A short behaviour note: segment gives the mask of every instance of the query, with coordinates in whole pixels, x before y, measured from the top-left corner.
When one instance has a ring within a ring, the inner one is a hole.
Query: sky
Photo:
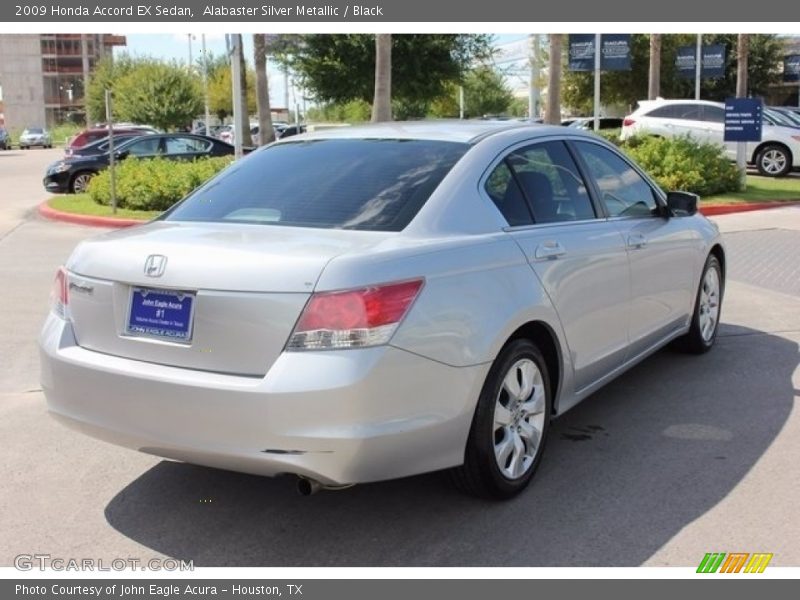
[[[133,55],[150,56],[165,59],[174,59],[185,63],[189,61],[190,43],[188,34],[126,34],[127,46],[117,48],[115,52],[127,52]],[[270,104],[275,107],[284,107],[287,87],[284,74],[268,61],[268,72],[270,87]],[[226,50],[224,33],[205,35],[206,50],[215,55],[225,54]],[[495,35],[495,46],[515,48],[518,42],[526,38],[525,34]],[[191,48],[191,55],[194,62],[201,54],[201,34],[192,35]],[[251,35],[243,35],[244,51],[248,61],[252,63],[253,49]],[[301,91],[292,89],[291,82],[288,87],[290,93],[289,104],[293,105],[295,101],[302,104]],[[516,83],[510,81],[514,87]]]

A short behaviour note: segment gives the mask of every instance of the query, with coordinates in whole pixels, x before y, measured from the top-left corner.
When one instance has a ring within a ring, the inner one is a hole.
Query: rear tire
[[[517,339],[508,343],[499,354],[488,374],[479,398],[466,447],[464,464],[450,471],[451,480],[460,490],[472,495],[494,499],[510,499],[528,486],[541,460],[549,427],[551,408],[551,390],[548,371],[543,356],[536,345],[527,339]]]
[[[720,264],[717,258],[712,254],[707,258],[696,296],[694,312],[689,332],[676,340],[677,346],[682,351],[695,354],[701,354],[709,351],[714,345],[718,331],[724,287],[724,281]]]

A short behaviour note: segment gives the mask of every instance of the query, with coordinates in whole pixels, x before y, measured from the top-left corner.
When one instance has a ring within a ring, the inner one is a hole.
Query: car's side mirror
[[[115,158],[118,160],[122,160],[128,157],[129,155],[129,151],[127,150],[119,150],[115,152]]]
[[[680,191],[671,191],[667,193],[667,206],[670,216],[692,216],[698,211],[699,196],[693,193]]]

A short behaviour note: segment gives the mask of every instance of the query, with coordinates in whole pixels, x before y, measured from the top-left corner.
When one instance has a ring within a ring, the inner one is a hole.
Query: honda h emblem
[[[167,261],[167,257],[162,255],[149,255],[145,263],[144,270],[146,276],[155,278],[163,275]]]

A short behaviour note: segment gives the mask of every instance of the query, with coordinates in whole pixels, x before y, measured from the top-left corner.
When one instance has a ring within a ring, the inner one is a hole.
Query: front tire
[[[786,175],[792,168],[792,157],[790,152],[786,147],[775,144],[771,144],[764,147],[759,153],[756,160],[756,167],[761,175],[771,177],[781,177]]]
[[[724,286],[724,281],[721,266],[718,259],[712,254],[707,258],[696,297],[694,311],[689,332],[678,340],[679,349],[694,354],[701,354],[709,351],[713,346],[717,336]]]
[[[544,358],[536,345],[527,339],[516,339],[507,344],[492,365],[480,395],[466,447],[464,464],[451,470],[451,478],[458,488],[467,493],[485,498],[508,499],[518,494],[528,486],[541,460],[549,427],[552,400],[549,376]]]
[[[95,173],[87,171],[83,171],[76,174],[72,179],[69,186],[70,192],[74,194],[83,193],[87,191],[90,180],[94,177]]]

